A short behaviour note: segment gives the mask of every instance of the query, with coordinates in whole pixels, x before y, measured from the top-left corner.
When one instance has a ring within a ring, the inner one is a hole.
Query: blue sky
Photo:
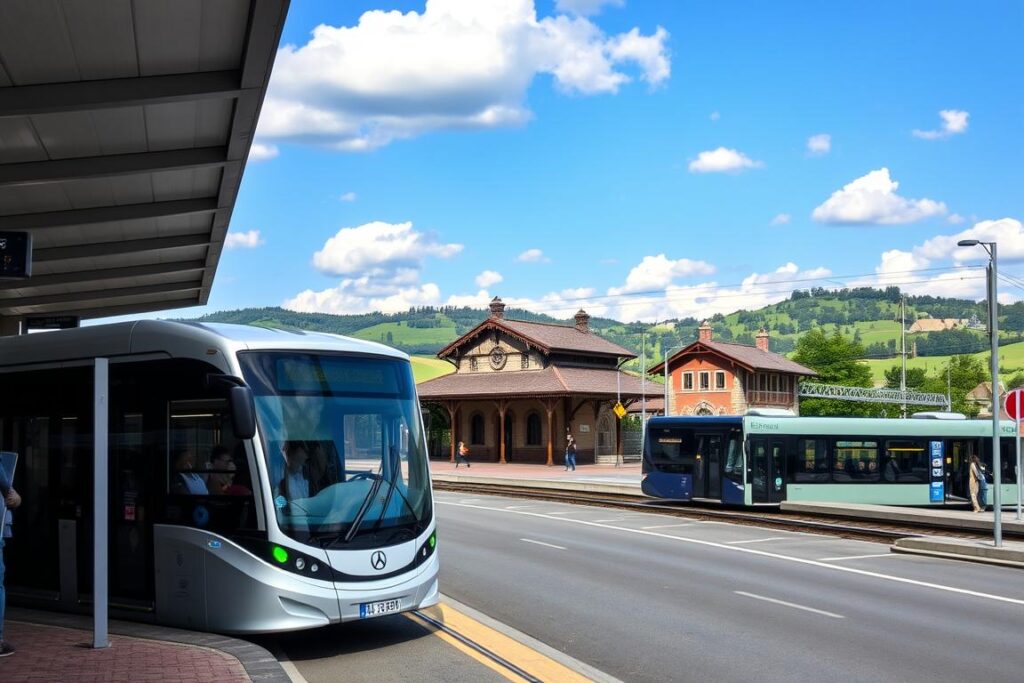
[[[293,0],[267,98],[231,224],[231,248],[224,252],[208,306],[175,314],[272,305],[337,313],[449,304],[483,305],[490,296],[565,318],[577,309],[633,320],[707,315],[776,302],[796,287],[894,283],[912,292],[982,298],[983,283],[976,268],[984,252],[954,246],[963,236],[999,240],[1003,272],[1024,276],[1024,174],[1021,2],[874,2],[708,3],[642,0],[448,0],[421,2],[321,2]],[[1001,282],[1002,299],[1020,298],[1024,290]]]

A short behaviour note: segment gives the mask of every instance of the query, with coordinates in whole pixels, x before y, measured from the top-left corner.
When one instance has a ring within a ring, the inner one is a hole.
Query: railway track
[[[649,499],[639,500],[634,496],[502,485],[458,482],[444,482],[434,480],[434,490],[522,498],[656,513],[687,519],[720,521],[761,527],[822,534],[881,543],[890,543],[899,538],[930,535],[982,540],[991,538],[991,533],[944,526],[916,524],[905,522],[889,523],[870,519],[870,526],[864,523],[851,523],[847,519],[825,515],[812,515],[775,510],[768,512],[730,509],[703,503],[682,503]],[[1024,535],[1004,531],[1004,537],[1021,539]]]

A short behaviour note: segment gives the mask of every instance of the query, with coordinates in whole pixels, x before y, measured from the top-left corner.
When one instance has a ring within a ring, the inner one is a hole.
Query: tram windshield
[[[430,490],[421,420],[410,363],[398,360],[373,357],[296,352],[242,352],[239,357],[245,379],[253,391],[277,520],[281,530],[300,541],[327,547],[350,548],[398,543],[410,539],[422,531],[431,515]]]

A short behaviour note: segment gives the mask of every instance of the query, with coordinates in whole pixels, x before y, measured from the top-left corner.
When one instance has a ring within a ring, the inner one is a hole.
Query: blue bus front
[[[689,501],[695,499],[709,499],[731,504],[743,504],[742,418],[736,416],[722,417],[667,417],[653,418],[648,422],[644,448],[642,490],[646,495],[669,500]]]

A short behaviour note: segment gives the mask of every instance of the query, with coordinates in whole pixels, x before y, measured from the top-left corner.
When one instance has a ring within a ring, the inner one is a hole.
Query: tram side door
[[[751,437],[750,442],[750,465],[748,473],[748,479],[751,483],[752,503],[778,503],[785,499],[786,461],[785,442],[780,439],[772,439],[764,437]]]
[[[693,476],[693,497],[700,498],[721,499],[721,467],[723,438],[721,434],[705,433],[696,435],[698,447]]]

